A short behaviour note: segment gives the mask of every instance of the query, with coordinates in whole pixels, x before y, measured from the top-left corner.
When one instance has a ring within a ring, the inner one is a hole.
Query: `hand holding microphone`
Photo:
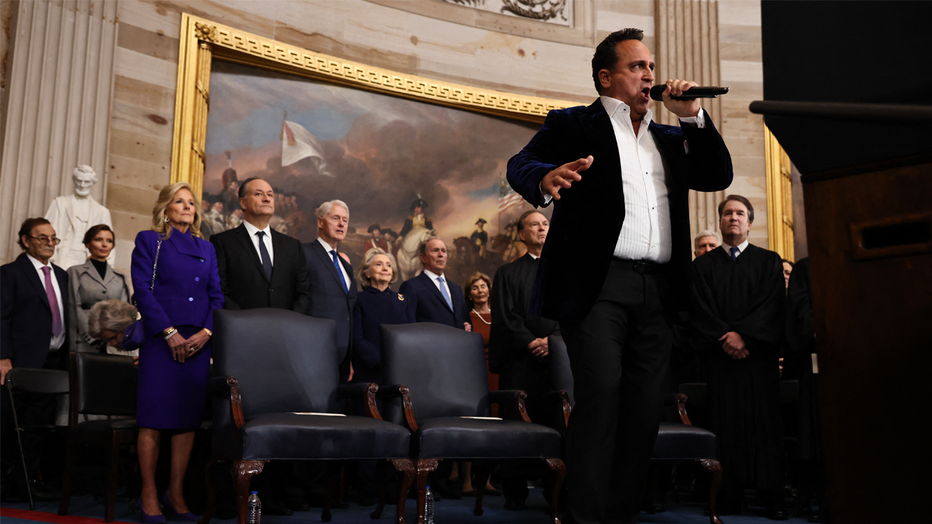
[[[701,108],[698,98],[713,98],[727,92],[730,88],[708,87],[700,87],[695,82],[677,79],[668,81],[663,85],[655,86],[650,89],[650,99],[662,101],[666,108],[681,118],[693,117],[698,115]]]
[[[695,86],[677,96],[670,96],[674,100],[689,100],[699,98],[716,98],[720,95],[729,93],[730,87],[704,86]],[[650,98],[657,101],[663,101],[663,94],[667,88],[667,84],[652,87],[650,91]]]

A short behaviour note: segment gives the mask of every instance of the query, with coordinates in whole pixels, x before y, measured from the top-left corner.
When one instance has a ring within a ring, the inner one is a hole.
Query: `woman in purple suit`
[[[202,239],[200,233],[201,218],[199,202],[188,183],[178,182],[162,189],[154,208],[152,231],[141,231],[136,238],[131,271],[137,306],[143,320],[145,340],[140,350],[137,413],[137,423],[139,427],[138,452],[143,483],[140,504],[143,523],[165,522],[165,516],[161,514],[155,480],[161,429],[171,430],[171,470],[169,486],[162,499],[168,511],[175,514],[177,520],[198,520],[189,512],[183,497],[183,481],[194,439],[194,430],[200,426],[205,405],[214,311],[223,306],[224,297],[221,291],[215,251],[211,243]]]

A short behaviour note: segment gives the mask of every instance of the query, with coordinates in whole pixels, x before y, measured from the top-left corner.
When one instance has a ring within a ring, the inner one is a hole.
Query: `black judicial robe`
[[[535,398],[553,389],[549,359],[537,360],[526,347],[532,340],[560,333],[557,322],[528,313],[539,261],[528,253],[520,258],[499,268],[495,275],[491,291],[490,302],[492,317],[489,345],[489,370],[500,375],[499,389],[521,389],[529,394],[528,408],[533,421],[547,423],[535,416]]]
[[[696,259],[691,266],[691,306],[693,326],[698,335],[699,346],[707,359],[710,409],[710,429],[717,434],[718,456],[722,463],[725,489],[745,487],[764,489],[780,489],[783,485],[782,443],[783,433],[780,407],[778,359],[783,340],[784,324],[785,283],[780,255],[749,244],[745,251],[734,262],[722,246]],[[749,355],[743,359],[733,359],[724,352],[719,338],[731,330],[743,336]]]

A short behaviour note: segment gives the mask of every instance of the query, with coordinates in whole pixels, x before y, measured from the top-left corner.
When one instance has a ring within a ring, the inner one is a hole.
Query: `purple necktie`
[[[53,337],[58,337],[62,331],[62,322],[61,315],[57,298],[53,285],[51,274],[51,267],[47,266],[42,267],[45,277],[45,283],[46,291],[52,313],[52,331]]]

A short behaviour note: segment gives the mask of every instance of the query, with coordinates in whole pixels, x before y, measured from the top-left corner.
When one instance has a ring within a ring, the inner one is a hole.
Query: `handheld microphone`
[[[716,98],[720,95],[728,93],[730,89],[729,87],[705,86],[694,86],[678,97],[670,97],[674,100],[690,100],[700,98]],[[658,85],[651,88],[650,93],[650,98],[657,101],[663,101],[662,95],[667,88],[667,85]]]

